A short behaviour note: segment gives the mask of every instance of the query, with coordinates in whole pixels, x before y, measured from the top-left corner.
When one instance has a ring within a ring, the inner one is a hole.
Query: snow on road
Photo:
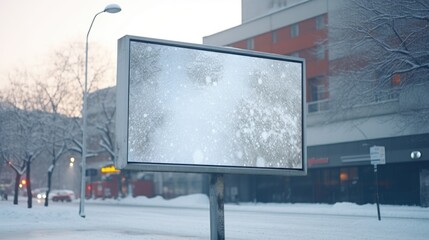
[[[26,202],[22,201],[17,205],[13,205],[11,201],[0,201],[0,239],[63,239],[67,240],[86,239],[154,239],[209,239],[210,233],[208,198],[204,195],[192,195],[171,200],[164,200],[160,197],[149,199],[142,197],[117,200],[92,200],[86,201],[86,218],[81,218],[78,214],[79,202],[69,203],[53,203],[47,208],[35,201],[32,209],[26,208]],[[402,206],[391,206],[381,205],[382,221],[378,221],[375,205],[365,205],[361,206],[349,203],[340,203],[332,205],[324,204],[265,204],[244,203],[237,205],[225,205],[225,227],[226,239],[299,239],[303,240],[324,239],[376,239],[380,240],[395,239],[426,239],[429,235],[429,208]]]

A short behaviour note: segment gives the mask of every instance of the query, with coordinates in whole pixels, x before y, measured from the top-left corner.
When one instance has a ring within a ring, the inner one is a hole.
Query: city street
[[[86,204],[86,219],[78,216],[78,201],[70,203],[53,203],[47,209],[41,204],[34,204],[33,209],[27,209],[24,201],[20,202],[18,206],[12,205],[11,201],[0,201],[0,239],[183,239],[209,239],[209,218],[208,199],[203,195],[193,195],[168,201],[159,198],[151,199],[142,198],[118,200],[89,200]],[[261,204],[248,203],[237,205],[225,205],[225,217],[226,239],[371,239],[427,239],[429,232],[429,208],[397,206],[381,206],[382,220],[378,222],[375,205],[360,206],[349,203],[341,203],[333,205],[321,204]]]
[[[0,7],[0,98],[0,240],[120,240],[125,239],[176,240],[211,239],[252,240],[429,240],[429,0],[341,1],[319,0],[194,0],[182,1],[158,0],[106,2],[102,1],[30,1],[0,0]]]

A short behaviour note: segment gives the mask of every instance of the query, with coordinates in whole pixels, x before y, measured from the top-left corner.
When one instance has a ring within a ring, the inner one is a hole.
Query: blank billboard
[[[302,175],[306,173],[305,157],[304,104],[304,61],[301,59],[230,48],[208,46],[129,36],[119,39],[118,56],[117,101],[117,136],[119,148],[119,154],[116,164],[119,168],[162,171],[288,175]]]

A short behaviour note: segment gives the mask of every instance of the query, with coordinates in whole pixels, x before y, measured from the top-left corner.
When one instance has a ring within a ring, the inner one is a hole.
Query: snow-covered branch
[[[12,161],[8,160],[5,160],[8,165],[17,173],[20,175],[23,175],[24,174],[26,170],[26,167],[25,164],[23,168],[21,168],[15,165]]]

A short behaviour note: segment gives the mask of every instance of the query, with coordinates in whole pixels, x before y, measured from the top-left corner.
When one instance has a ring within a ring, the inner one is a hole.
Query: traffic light
[[[21,188],[25,187],[27,183],[26,179],[22,179],[19,185],[20,189]]]

